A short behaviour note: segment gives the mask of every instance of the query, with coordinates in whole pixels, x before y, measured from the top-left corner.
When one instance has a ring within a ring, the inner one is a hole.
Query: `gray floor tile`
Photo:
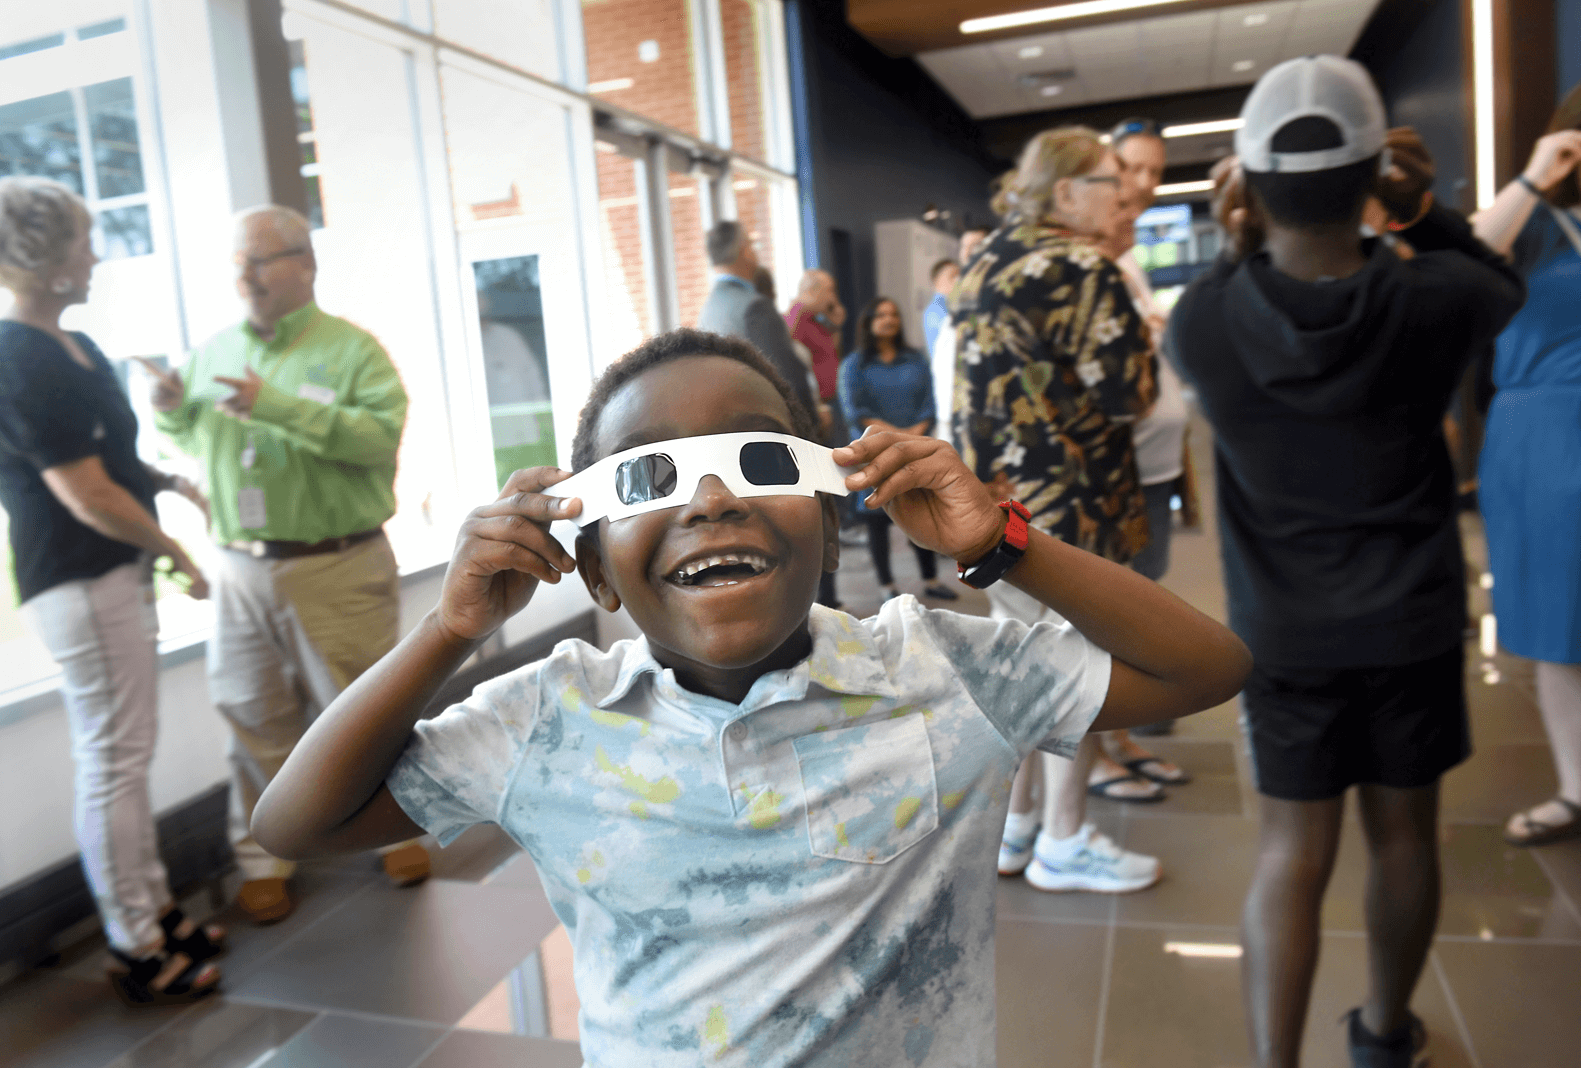
[[[189,1010],[189,1006],[128,1009],[115,998],[106,981],[89,982],[33,970],[0,989],[0,1029],[7,1068],[100,1068]]]
[[[1442,793],[1442,813],[1445,820],[1503,824],[1512,813],[1552,797],[1556,789],[1555,771],[1547,745],[1528,744],[1480,745],[1469,760],[1445,775]]]
[[[434,1049],[447,1032],[440,1026],[323,1014],[285,1043],[269,1058],[258,1063],[254,1068],[410,1068]]]
[[[1256,855],[1257,823],[1237,816],[1210,816],[1185,814],[1166,819],[1138,818],[1128,821],[1125,844],[1130,850],[1158,857],[1164,867],[1161,882],[1147,890],[1117,897],[1117,918],[1122,922],[1198,924],[1236,926]]]
[[[376,885],[376,876],[371,867],[364,875],[337,868],[324,868],[314,865],[300,868],[289,884],[297,908],[284,921],[264,927],[254,926],[234,903],[210,917],[210,921],[227,927],[229,951],[219,962],[230,989],[272,954]]]
[[[268,1054],[290,1040],[313,1020],[316,1013],[234,1003],[216,997],[187,1013],[112,1063],[107,1068],[253,1068]]]
[[[1362,1003],[1367,993],[1366,939],[1356,936],[1329,936],[1323,938],[1319,965],[1310,1003],[1301,1060],[1303,1068],[1350,1068],[1345,1029],[1339,1018]],[[1419,982],[1411,1003],[1412,1010],[1421,1018],[1428,1033],[1433,1068],[1474,1068],[1476,1062],[1462,1040],[1456,1017],[1431,961]]]
[[[450,1033],[417,1068],[581,1068],[583,1062],[579,1047],[574,1043],[554,1040],[466,1031],[455,1031]]]
[[[1581,1013],[1576,993],[1581,987],[1581,947],[1510,943],[1440,942],[1436,950],[1480,1061],[1485,1068],[1574,1068],[1581,1056]]]
[[[1107,935],[1105,927],[1001,919],[998,924],[997,964],[998,1068],[1087,1068],[1092,1064]]]
[[[1106,1068],[1140,1068],[1167,1064],[1174,1068],[1226,1068],[1251,1064],[1240,1004],[1239,960],[1233,957],[1183,955],[1168,948],[1184,945],[1198,952],[1231,951],[1239,945],[1234,928],[1122,928],[1116,929],[1100,1064]]]
[[[378,1014],[449,1025],[453,1024],[539,943],[556,922],[541,896],[522,889],[435,880],[405,892],[373,886],[304,937],[296,938],[228,989],[240,996],[282,1003]]]

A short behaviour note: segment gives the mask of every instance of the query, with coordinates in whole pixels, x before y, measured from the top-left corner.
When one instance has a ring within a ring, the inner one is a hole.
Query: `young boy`
[[[869,489],[911,539],[972,566],[979,583],[999,574],[1064,615],[1072,625],[1030,627],[929,610],[903,596],[866,621],[813,605],[820,573],[838,563],[837,495],[735,493],[747,471],[732,459],[701,475],[686,450],[724,433],[817,439],[811,418],[753,348],[737,340],[684,329],[654,338],[610,367],[583,410],[573,452],[579,472],[610,455],[650,444],[654,453],[621,462],[620,494],[662,507],[582,527],[574,561],[547,530],[551,521],[579,516],[584,500],[553,495],[568,473],[553,468],[517,471],[496,503],[475,510],[463,526],[438,607],[315,722],[259,805],[253,829],[276,855],[305,857],[357,850],[428,830],[447,843],[473,822],[496,821],[529,852],[574,943],[583,1050],[589,1065],[992,1065],[994,1058],[994,854],[1013,768],[1038,745],[1070,751],[1083,733],[1198,711],[1233,696],[1250,665],[1243,646],[1225,629],[1135,574],[1034,531],[994,501],[945,442],[893,432],[871,433],[832,457],[861,471],[843,480],[845,490]],[[549,658],[492,681],[432,721],[418,717],[448,675],[546,582],[575,570],[603,609],[627,608],[645,636],[603,652],[581,642],[563,642]]]
[[[1464,593],[1451,464],[1438,426],[1455,385],[1472,354],[1489,343],[1522,303],[1522,287],[1510,268],[1474,238],[1464,220],[1431,204],[1432,162],[1412,131],[1386,131],[1383,103],[1365,70],[1349,60],[1322,55],[1290,61],[1266,73],[1245,103],[1236,164],[1222,166],[1219,211],[1237,250],[1186,291],[1173,314],[1166,346],[1196,389],[1215,432],[1217,484],[1231,625],[1253,651],[1256,666],[1242,696],[1262,812],[1260,852],[1243,916],[1244,992],[1258,1065],[1296,1066],[1319,941],[1321,901],[1338,847],[1345,792],[1356,784],[1370,853],[1367,913],[1370,988],[1365,1003],[1348,1017],[1352,1062],[1370,1068],[1416,1065],[1426,1037],[1407,1006],[1433,937],[1439,902],[1436,820],[1439,776],[1470,754],[1462,676]],[[1364,202],[1375,192],[1419,255],[1407,263],[1358,229]]]

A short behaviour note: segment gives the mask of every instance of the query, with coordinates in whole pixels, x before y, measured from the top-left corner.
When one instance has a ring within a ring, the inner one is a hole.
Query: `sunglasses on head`
[[[716,475],[737,498],[779,495],[815,496],[818,491],[845,496],[845,478],[860,468],[836,465],[830,449],[805,439],[776,433],[750,432],[680,438],[637,447],[608,456],[548,490],[554,497],[581,497],[584,509],[574,521],[583,528],[606,516],[612,522],[656,510],[687,504],[703,476]]]

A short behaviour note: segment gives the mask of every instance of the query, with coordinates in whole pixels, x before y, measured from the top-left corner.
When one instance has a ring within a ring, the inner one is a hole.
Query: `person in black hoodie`
[[[1253,1049],[1263,1067],[1296,1066],[1319,942],[1321,900],[1337,853],[1346,790],[1356,785],[1370,856],[1366,909],[1370,992],[1347,1021],[1352,1063],[1367,1068],[1417,1065],[1426,1035],[1408,1005],[1436,928],[1440,892],[1436,834],[1439,778],[1471,752],[1463,688],[1464,588],[1452,469],[1439,424],[1463,368],[1512,318],[1524,299],[1520,277],[1473,236],[1466,221],[1431,202],[1432,161],[1412,130],[1387,131],[1382,101],[1363,67],[1338,57],[1318,55],[1283,63],[1263,76],[1245,104],[1235,160],[1220,165],[1218,211],[1234,250],[1189,288],[1174,311],[1166,344],[1214,428],[1219,511],[1231,627],[1252,650],[1256,666],[1244,689],[1243,705],[1261,804],[1260,850],[1243,916],[1243,982]],[[1418,256],[1403,262],[1381,240],[1363,240],[1358,225],[1366,196],[1377,194]]]

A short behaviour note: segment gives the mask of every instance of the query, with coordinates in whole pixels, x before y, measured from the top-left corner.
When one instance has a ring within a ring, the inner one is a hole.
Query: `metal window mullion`
[[[637,175],[639,219],[651,322],[655,333],[666,332],[679,324],[679,312],[675,284],[675,259],[671,226],[668,190],[668,147],[662,139],[653,138],[648,141],[645,156],[634,163]]]
[[[728,149],[733,145],[729,109],[728,75],[726,66],[720,0],[690,0],[694,27],[694,47],[698,49],[695,67],[700,75],[699,96],[708,116],[706,126],[715,145]]]
[[[92,141],[90,135],[84,88],[79,86],[69,90],[73,103],[81,164],[80,169],[83,186],[83,195],[90,208],[97,208],[99,199],[95,161],[92,152]]]
[[[734,170],[727,166],[722,174],[708,180],[708,197],[714,220],[734,220],[738,218],[738,210],[734,190]]]

